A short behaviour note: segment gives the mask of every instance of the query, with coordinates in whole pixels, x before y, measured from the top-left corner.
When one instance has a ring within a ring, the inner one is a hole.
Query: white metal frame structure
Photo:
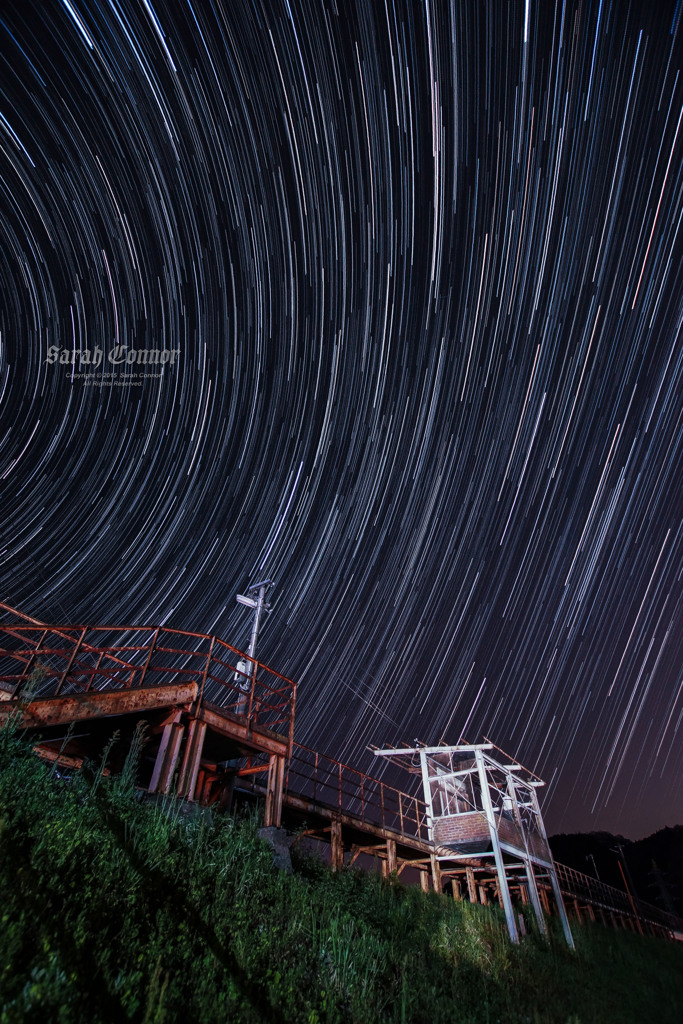
[[[570,947],[574,945],[536,793],[543,782],[491,743],[471,745],[405,748],[378,750],[374,754],[394,761],[414,774],[420,773],[427,807],[430,840],[435,845],[437,860],[466,862],[494,860],[500,895],[511,940],[519,942],[519,933],[508,882],[508,870],[523,867],[527,889],[540,931],[546,935],[546,924],[539,896],[536,870],[546,876],[551,885],[566,940]]]

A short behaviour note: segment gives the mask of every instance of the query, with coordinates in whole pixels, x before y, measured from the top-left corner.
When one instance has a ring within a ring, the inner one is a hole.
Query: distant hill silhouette
[[[645,838],[635,841],[606,832],[559,834],[549,838],[550,846],[556,860],[588,875],[598,876],[600,880],[623,891],[624,885],[619,868],[619,846],[629,885],[633,885],[634,895],[667,911],[683,917],[683,825],[665,828]]]

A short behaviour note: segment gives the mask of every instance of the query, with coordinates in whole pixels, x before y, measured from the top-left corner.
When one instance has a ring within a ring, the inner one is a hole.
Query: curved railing
[[[296,689],[295,683],[262,663],[249,660],[243,652],[215,636],[163,626],[128,626],[56,625],[24,621],[28,618],[0,602],[0,610],[20,620],[0,624],[0,696],[5,700],[56,698],[61,696],[195,682],[199,700],[224,712],[246,716],[248,721],[292,738]]]

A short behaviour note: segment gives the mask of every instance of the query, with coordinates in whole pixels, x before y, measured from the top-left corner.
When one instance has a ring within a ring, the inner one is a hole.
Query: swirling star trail
[[[296,731],[300,740],[376,772],[368,743],[491,737],[551,782],[545,809],[552,829],[607,827],[635,836],[683,820],[683,463],[681,219],[683,215],[681,2],[338,1],[50,0],[6,5],[0,21],[1,450],[2,599],[48,622],[164,622],[246,644],[251,620],[233,596],[260,576],[277,581],[259,649],[263,660],[300,683]]]

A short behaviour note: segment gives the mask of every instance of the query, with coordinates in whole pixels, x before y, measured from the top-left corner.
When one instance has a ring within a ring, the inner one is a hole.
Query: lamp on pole
[[[244,714],[244,709],[248,700],[247,694],[256,671],[256,649],[259,632],[264,612],[270,612],[270,607],[266,602],[266,592],[269,587],[274,585],[272,580],[266,580],[251,585],[247,590],[246,595],[236,594],[236,602],[254,610],[250,640],[247,652],[248,661],[241,659],[237,664],[234,678],[240,690],[236,709],[238,714]]]

